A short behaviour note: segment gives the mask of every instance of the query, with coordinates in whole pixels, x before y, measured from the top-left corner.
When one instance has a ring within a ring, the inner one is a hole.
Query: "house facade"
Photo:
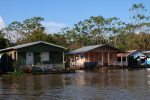
[[[121,52],[120,50],[114,47],[107,45],[92,45],[94,46],[89,46],[77,49],[77,50],[72,51],[69,53],[70,57],[70,64],[71,68],[72,66],[81,68],[88,67],[103,66],[116,66],[118,64],[117,59],[117,54]]]
[[[149,67],[150,65],[150,50],[146,51],[141,52],[145,55],[146,55],[147,59],[146,58],[146,63]]]
[[[11,56],[14,62],[16,62],[17,65],[35,65],[39,63],[46,64],[59,64],[64,62],[64,52],[65,48],[57,45],[52,44],[42,41],[36,41],[38,42],[34,42],[20,45],[0,50],[1,55],[2,54],[6,53],[10,56]]]
[[[136,67],[142,64],[146,64],[145,63],[146,56],[144,54],[137,50],[130,50],[125,52],[119,53],[117,54],[118,64],[122,66],[135,67]]]

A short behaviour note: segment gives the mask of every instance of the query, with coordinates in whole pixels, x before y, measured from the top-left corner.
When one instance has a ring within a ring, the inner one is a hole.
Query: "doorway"
[[[34,64],[33,55],[33,53],[31,52],[27,52],[26,55],[26,64]]]

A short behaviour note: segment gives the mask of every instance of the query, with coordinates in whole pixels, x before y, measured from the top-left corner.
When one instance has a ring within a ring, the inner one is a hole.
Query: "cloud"
[[[5,25],[2,17],[0,15],[0,30],[5,27]]]
[[[44,22],[42,23],[45,28],[46,26],[46,30],[50,33],[57,33],[58,32],[63,28],[67,27],[67,25],[62,23],[54,22]]]

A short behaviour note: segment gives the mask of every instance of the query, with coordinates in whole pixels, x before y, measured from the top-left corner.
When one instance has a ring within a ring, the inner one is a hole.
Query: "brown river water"
[[[150,69],[136,69],[132,70],[126,69],[109,69],[105,70],[93,70],[79,71],[75,73],[67,74],[46,74],[34,75],[30,74],[25,76],[13,77],[4,76],[0,76],[0,100],[150,100]]]

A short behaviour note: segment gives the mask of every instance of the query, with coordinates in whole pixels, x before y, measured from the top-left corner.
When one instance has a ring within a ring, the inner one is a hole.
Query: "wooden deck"
[[[73,70],[62,70],[64,71],[60,70],[62,71],[55,71],[43,72],[32,72],[32,74],[62,74],[71,73],[75,73],[77,71]]]

